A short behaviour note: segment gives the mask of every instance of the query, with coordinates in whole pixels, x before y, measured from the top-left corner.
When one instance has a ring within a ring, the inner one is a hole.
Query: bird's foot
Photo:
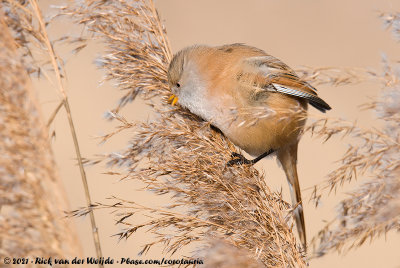
[[[234,152],[232,152],[231,155],[232,159],[231,160],[227,162],[227,166],[241,165],[246,164],[253,164],[253,161],[247,159],[241,154]]]

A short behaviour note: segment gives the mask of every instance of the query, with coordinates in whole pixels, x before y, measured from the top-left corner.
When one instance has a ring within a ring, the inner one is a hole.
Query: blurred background
[[[400,60],[399,45],[385,29],[379,16],[380,12],[400,11],[400,1],[388,0],[288,1],[258,0],[240,1],[236,0],[202,1],[173,0],[165,1],[157,0],[155,4],[166,27],[173,52],[193,44],[217,45],[240,42],[260,48],[280,59],[295,69],[300,66],[323,67],[357,67],[368,68],[382,72],[382,52],[391,60]],[[104,73],[96,69],[94,61],[103,51],[102,45],[93,42],[77,55],[67,58],[66,69],[68,81],[67,87],[71,107],[83,156],[87,158],[93,158],[100,154],[121,150],[127,146],[131,132],[120,135],[101,146],[97,137],[112,131],[117,124],[104,120],[104,113],[115,107],[121,94],[111,83],[101,83]],[[336,167],[335,161],[339,160],[347,148],[347,143],[339,139],[333,139],[325,143],[306,134],[300,143],[298,168],[303,197],[307,202],[311,194],[310,187],[325,180],[328,173]],[[382,237],[357,249],[341,255],[334,253],[310,261],[310,267],[398,267],[400,263],[400,235],[391,232]],[[375,98],[381,89],[378,83],[364,83],[342,87],[318,86],[319,95],[334,108],[328,113],[333,117],[340,117],[351,121],[356,119],[360,125],[366,128],[374,127],[371,122],[374,114],[360,111],[359,105]],[[66,116],[63,110],[56,118],[51,129],[55,134],[52,141],[58,167],[67,192],[71,209],[85,206],[85,199]],[[161,205],[169,201],[140,190],[141,185],[132,181],[119,181],[117,177],[102,174],[107,170],[104,166],[99,165],[86,168],[92,200],[106,202],[106,198],[114,195],[143,204]],[[141,232],[135,233],[126,242],[113,235],[119,231],[109,211],[95,211],[104,257],[154,258],[159,259],[165,256],[160,247],[153,248],[147,256],[137,256],[145,242],[151,239],[151,234]],[[315,208],[312,203],[305,202],[305,214],[308,239],[312,238],[334,216],[335,206],[358,182],[354,182],[346,186],[336,196],[333,192],[328,198],[323,199],[321,207]],[[275,157],[258,162],[257,168],[264,171],[270,187],[278,192],[282,189],[285,200],[290,198],[284,173],[277,165]],[[55,89],[45,81],[33,81],[37,87],[43,113],[47,119],[60,101]],[[86,256],[95,256],[88,217],[69,220],[76,226]],[[151,120],[151,114],[141,100],[137,99],[122,110],[121,114],[130,121],[142,121]],[[50,27],[50,35],[77,31],[67,22],[60,21]],[[51,11],[49,6],[56,1],[40,1],[44,15]]]

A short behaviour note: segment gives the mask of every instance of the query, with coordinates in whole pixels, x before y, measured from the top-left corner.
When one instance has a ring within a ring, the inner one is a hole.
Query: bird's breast
[[[296,100],[292,98],[273,93],[262,103],[258,103],[251,105],[251,103],[246,106],[238,106],[236,110],[232,110],[231,116],[221,130],[233,143],[248,153],[254,156],[258,156],[271,149],[277,150],[291,144],[298,142],[301,133],[304,126],[306,115],[306,108]]]

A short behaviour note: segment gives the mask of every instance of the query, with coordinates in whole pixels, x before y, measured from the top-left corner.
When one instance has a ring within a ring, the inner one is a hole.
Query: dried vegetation
[[[141,180],[148,190],[160,195],[169,194],[173,197],[173,204],[161,208],[145,207],[133,201],[114,198],[115,202],[111,204],[94,204],[90,208],[73,211],[74,215],[81,215],[98,208],[112,208],[118,216],[117,222],[126,228],[119,234],[121,238],[128,238],[139,229],[146,229],[156,234],[158,238],[144,247],[143,252],[147,252],[154,244],[160,243],[165,245],[166,252],[174,253],[181,248],[194,242],[201,242],[205,250],[198,251],[196,257],[207,255],[206,247],[216,239],[220,239],[245,251],[255,259],[267,266],[305,267],[304,258],[298,250],[295,239],[291,231],[290,207],[283,201],[278,193],[271,192],[265,182],[264,176],[252,167],[226,167],[234,147],[219,133],[211,128],[209,124],[180,108],[173,108],[166,101],[170,94],[166,81],[166,71],[171,55],[165,31],[151,1],[137,1],[133,2],[117,1],[110,2],[88,1],[83,5],[63,8],[63,13],[72,17],[77,22],[84,25],[87,33],[101,39],[107,46],[107,54],[98,61],[106,73],[106,78],[117,82],[117,86],[125,92],[118,106],[109,116],[122,124],[115,132],[105,136],[105,140],[125,129],[133,129],[135,133],[128,148],[122,153],[110,154],[106,160],[110,166],[127,166],[126,172],[119,174],[125,178]],[[156,118],[150,122],[131,123],[117,113],[127,102],[132,100],[138,95],[142,96],[154,110]],[[136,224],[134,218],[140,212],[145,212],[152,218],[144,224]]]
[[[304,260],[296,250],[295,241],[290,231],[289,206],[281,200],[280,195],[269,190],[262,175],[252,168],[244,167],[227,168],[225,164],[230,158],[229,154],[233,149],[232,144],[207,124],[181,108],[173,109],[164,102],[169,95],[166,85],[165,69],[171,56],[164,29],[160,25],[159,19],[151,2],[137,1],[134,9],[125,2],[121,1],[115,4],[105,6],[103,11],[92,10],[96,2],[70,13],[80,18],[79,22],[85,24],[90,32],[95,33],[108,44],[109,53],[99,62],[107,72],[107,78],[119,81],[118,86],[126,92],[118,107],[109,117],[120,121],[121,125],[115,132],[105,136],[105,140],[123,130],[132,128],[136,131],[129,148],[123,154],[110,154],[107,162],[112,166],[128,166],[128,172],[119,174],[124,178],[138,179],[146,184],[148,189],[157,194],[171,193],[175,202],[166,208],[148,208],[131,201],[116,199],[114,204],[97,204],[88,209],[113,208],[119,213],[118,223],[126,225],[126,230],[120,233],[121,238],[126,238],[141,228],[147,228],[158,235],[158,239],[145,247],[143,252],[147,252],[153,244],[164,243],[167,251],[173,253],[180,248],[195,241],[202,241],[215,246],[215,238],[222,239],[242,250],[247,250],[251,256],[267,266],[304,266]],[[322,196],[358,176],[370,178],[341,202],[337,217],[313,239],[316,255],[320,256],[331,250],[342,250],[362,245],[365,240],[394,229],[398,229],[399,180],[398,171],[399,134],[398,129],[398,75],[386,62],[384,74],[365,69],[347,68],[300,68],[297,73],[314,84],[327,84],[338,86],[370,81],[384,85],[381,100],[364,105],[364,109],[377,110],[377,121],[384,121],[384,129],[362,129],[354,123],[339,119],[325,118],[313,120],[308,124],[307,131],[327,141],[333,136],[345,136],[351,145],[340,161],[340,167],[328,174],[328,182],[316,186],[313,197],[317,205]],[[138,95],[143,95],[159,117],[147,123],[131,123],[116,113],[121,107]],[[140,211],[150,211],[153,219],[142,225],[137,225],[129,220]],[[388,25],[397,31],[397,15],[382,15]],[[123,19],[109,14],[115,9],[125,10]],[[89,210],[74,210],[74,214],[85,214]],[[164,233],[166,229],[173,230],[173,235]],[[128,35],[123,29],[130,29]],[[266,116],[271,111],[264,111]]]
[[[382,88],[377,100],[364,104],[361,108],[370,111],[375,118],[371,124],[376,127],[365,129],[354,122],[350,122],[340,119],[330,119],[326,118],[317,120],[309,124],[308,129],[311,133],[327,141],[333,136],[342,136],[348,143],[348,149],[340,160],[338,168],[329,173],[327,182],[315,186],[312,198],[317,206],[322,197],[333,191],[337,191],[343,184],[357,179],[362,183],[349,193],[347,197],[339,203],[336,217],[321,230],[313,240],[316,256],[321,256],[333,250],[344,253],[351,249],[363,245],[365,241],[370,240],[391,231],[400,231],[400,83],[399,63],[390,63],[383,57],[383,73],[361,71],[360,77],[367,74],[366,78]],[[395,38],[399,39],[398,30],[400,23],[400,16],[396,14],[382,14],[385,24],[391,28]]]
[[[68,258],[82,255],[76,235],[64,217],[63,211],[68,209],[63,188],[55,168],[54,157],[49,143],[48,130],[44,123],[32,89],[28,73],[32,73],[35,68],[30,48],[31,38],[40,39],[39,30],[32,25],[32,11],[18,1],[2,1],[0,11],[0,149],[0,255],[5,256],[30,258],[28,263],[24,264],[25,267],[42,267],[42,265],[35,265],[30,262],[35,256],[46,257],[61,257]]]
[[[170,92],[167,86],[166,69],[171,58],[171,51],[165,31],[152,1],[108,1],[89,0],[71,3],[60,8],[60,15],[69,17],[85,29],[80,37],[65,36],[63,40],[77,45],[75,53],[85,47],[88,40],[95,38],[106,46],[106,54],[97,61],[100,68],[105,71],[107,80],[112,80],[123,93],[118,106],[109,115],[110,119],[117,120],[120,124],[114,132],[104,136],[103,142],[127,129],[134,132],[129,145],[122,153],[112,153],[94,163],[104,161],[109,164],[110,174],[141,181],[147,189],[158,195],[169,194],[174,202],[164,207],[146,207],[134,201],[113,197],[110,202],[93,204],[88,207],[72,211],[71,215],[86,215],[95,209],[110,208],[115,212],[118,224],[124,227],[119,236],[127,239],[139,229],[148,230],[156,235],[156,239],[145,246],[142,253],[146,253],[154,244],[164,244],[166,252],[173,254],[188,245],[199,242],[200,248],[192,257],[206,257],[208,267],[220,266],[228,258],[232,267],[305,267],[305,260],[292,233],[291,207],[281,199],[281,195],[270,190],[263,175],[252,167],[244,166],[226,167],[234,146],[207,123],[181,108],[173,108],[167,102]],[[44,127],[37,129],[40,124],[38,113],[26,102],[28,94],[28,78],[20,74],[25,72],[41,74],[42,64],[35,62],[30,49],[34,45],[42,47],[42,30],[35,28],[30,12],[22,2],[6,1],[1,11],[6,13],[6,20],[0,19],[2,29],[12,29],[13,36],[7,35],[7,31],[0,31],[1,104],[2,136],[1,180],[2,228],[7,228],[7,232],[2,230],[0,254],[18,252],[22,255],[45,252],[56,255],[64,252],[59,240],[65,234],[69,234],[61,223],[60,229],[48,228],[60,211],[37,197],[44,196],[54,183],[55,173]],[[341,202],[337,217],[314,238],[315,252],[319,257],[332,250],[342,251],[362,245],[368,239],[389,231],[400,229],[400,137],[399,133],[400,91],[398,66],[385,62],[383,75],[369,70],[328,68],[313,69],[304,67],[297,72],[314,84],[346,85],[368,80],[377,81],[383,85],[381,98],[373,103],[365,104],[364,108],[375,111],[377,121],[383,125],[383,129],[362,129],[354,123],[338,119],[326,118],[311,120],[306,130],[326,141],[333,136],[343,136],[349,140],[349,149],[344,154],[337,169],[328,174],[328,181],[315,187],[313,198],[317,204],[324,195],[356,177],[364,178],[362,184]],[[138,96],[142,97],[153,110],[156,118],[149,122],[131,122],[119,115],[119,111]],[[45,242],[56,241],[51,247],[45,245],[32,249],[23,244],[26,235],[35,237],[46,230]],[[400,21],[398,14],[382,14],[381,16],[398,39]],[[35,223],[32,233],[19,232],[25,221],[17,221],[22,218],[31,219]],[[149,220],[144,223],[136,223],[135,215],[148,214]],[[47,212],[45,219],[37,220],[37,208]],[[4,217],[5,206],[14,206],[13,212]],[[15,58],[15,46],[21,53]],[[5,240],[14,242],[5,247]],[[63,63],[54,55],[60,67]],[[37,160],[30,164],[29,159]],[[121,170],[115,173],[115,167]]]

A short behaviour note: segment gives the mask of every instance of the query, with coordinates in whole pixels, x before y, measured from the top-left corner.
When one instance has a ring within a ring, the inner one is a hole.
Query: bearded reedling
[[[275,153],[285,172],[289,185],[296,223],[300,239],[305,251],[307,247],[306,233],[300,188],[296,167],[298,143],[307,117],[307,108],[308,104],[323,112],[332,109],[327,103],[317,96],[316,89],[306,82],[301,80],[290,67],[276,58],[259,49],[241,44],[233,44],[214,47],[197,45],[186,48],[175,54],[169,66],[168,73],[168,81],[173,94],[171,98],[173,106],[177,102],[216,127],[237,146],[256,158],[250,161],[240,154],[232,153],[233,158],[227,165],[244,164],[253,164],[271,154]],[[269,112],[264,116],[260,116],[260,109]],[[247,125],[243,122],[254,122]]]

